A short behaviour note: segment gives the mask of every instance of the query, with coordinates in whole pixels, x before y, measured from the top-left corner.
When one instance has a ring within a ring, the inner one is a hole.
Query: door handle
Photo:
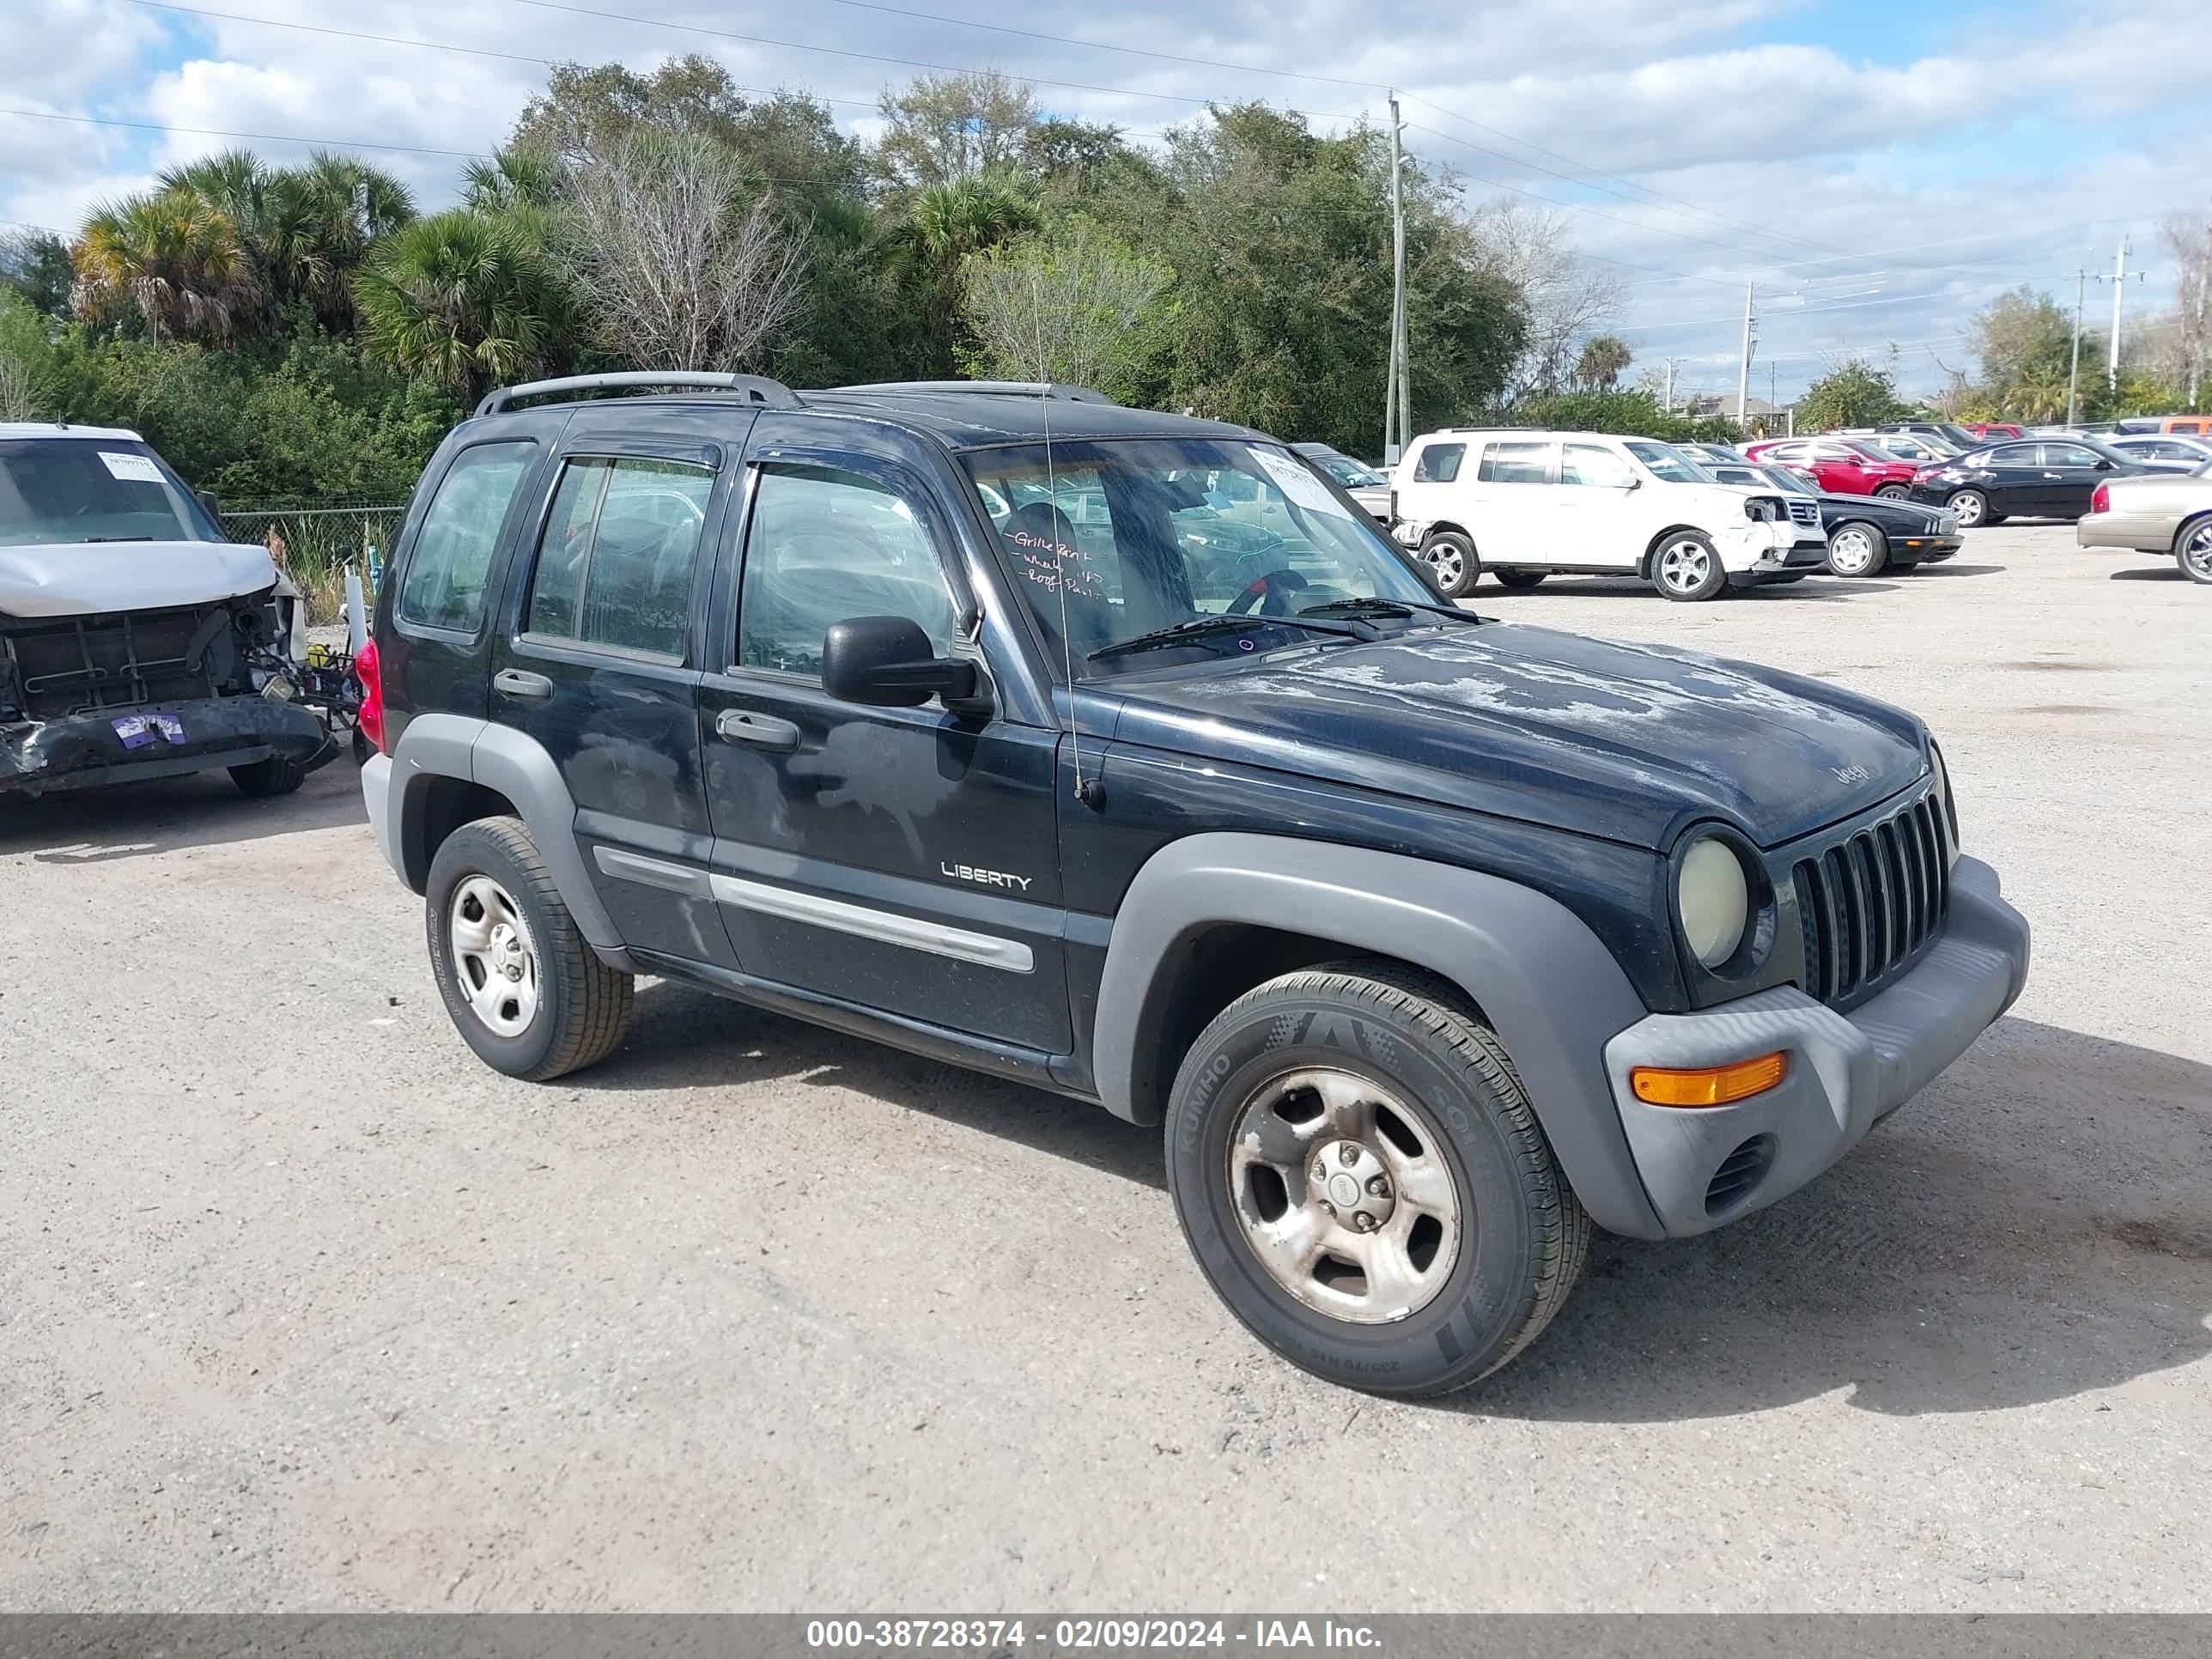
[[[726,709],[717,716],[714,726],[716,735],[726,740],[745,743],[778,751],[793,751],[799,747],[799,733],[797,725],[788,720],[738,709]]]
[[[494,689],[503,695],[513,697],[538,701],[550,700],[554,690],[553,682],[546,676],[525,671],[506,669],[495,673],[493,681]]]

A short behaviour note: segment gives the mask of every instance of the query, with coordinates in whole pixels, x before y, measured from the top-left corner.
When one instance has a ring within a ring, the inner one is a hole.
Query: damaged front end
[[[317,714],[290,699],[297,683],[289,629],[275,588],[199,603],[84,614],[0,616],[0,793],[28,794],[215,769],[249,768],[275,761],[311,770],[333,759],[338,750]]]

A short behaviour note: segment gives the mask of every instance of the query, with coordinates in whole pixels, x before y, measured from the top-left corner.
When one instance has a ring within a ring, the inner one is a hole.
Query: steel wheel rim
[[[2185,543],[2182,550],[2182,560],[2190,570],[2203,579],[2212,580],[2212,522],[2197,527]]]
[[[1465,558],[1456,546],[1448,543],[1439,543],[1435,545],[1430,555],[1430,562],[1443,583],[1449,586],[1456,586],[1463,578],[1465,571]]]
[[[1442,1154],[1442,1135],[1425,1112],[1389,1089],[1346,1071],[1326,1066],[1301,1068],[1276,1076],[1255,1090],[1244,1107],[1228,1148],[1224,1170],[1231,1206],[1254,1260],[1277,1287],[1311,1310],[1351,1323],[1371,1325],[1400,1322],[1427,1306],[1443,1291],[1458,1260],[1468,1217],[1452,1170]]]
[[[1698,543],[1685,540],[1670,544],[1661,554],[1659,567],[1662,581],[1675,592],[1693,592],[1705,582],[1710,574],[1711,555]]]
[[[1954,498],[1950,504],[1950,510],[1956,514],[1961,526],[1969,527],[1978,524],[1983,515],[1984,505],[1981,497],[1970,491]]]
[[[491,877],[476,873],[456,886],[448,908],[448,930],[454,972],[464,999],[474,1016],[495,1036],[517,1037],[529,1028],[539,1002],[540,983],[538,955],[527,921],[510,894]]]
[[[1831,558],[1839,574],[1851,575],[1860,574],[1871,565],[1875,551],[1871,535],[1853,526],[1838,532],[1831,544]]]

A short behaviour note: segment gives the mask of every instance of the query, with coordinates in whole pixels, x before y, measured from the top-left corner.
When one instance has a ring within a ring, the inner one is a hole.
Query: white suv
[[[1398,521],[1391,533],[1403,544],[1420,550],[1445,591],[1455,598],[1471,590],[1486,568],[1509,589],[1533,588],[1552,572],[1644,577],[1670,600],[1711,599],[1731,586],[1796,579],[1823,566],[1827,554],[1816,502],[1767,490],[1717,483],[1685,456],[1659,441],[1578,433],[1448,429],[1417,438],[1393,473]]]

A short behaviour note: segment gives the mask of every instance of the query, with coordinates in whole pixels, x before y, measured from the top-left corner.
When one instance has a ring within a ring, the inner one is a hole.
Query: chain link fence
[[[362,578],[365,592],[374,599],[374,586],[405,515],[406,501],[324,501],[313,502],[252,501],[222,504],[221,516],[225,530],[234,541],[264,544],[307,598],[312,623],[324,624],[339,621],[343,607],[344,566],[350,562]]]

